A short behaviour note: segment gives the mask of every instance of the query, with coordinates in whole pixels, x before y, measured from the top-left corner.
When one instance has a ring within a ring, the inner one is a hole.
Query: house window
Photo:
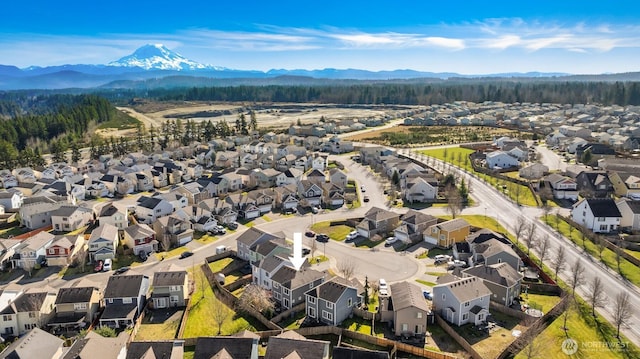
[[[180,291],[180,286],[170,286],[170,291],[174,292],[176,291]]]
[[[281,300],[281,294],[279,292],[275,292],[274,295],[275,299],[279,301]]]
[[[55,254],[55,249],[51,248],[48,250],[49,254]]]
[[[322,314],[323,319],[326,319],[332,321],[333,319],[333,314],[327,311],[324,311],[323,309]]]
[[[403,323],[401,327],[401,331],[403,332],[407,332],[408,330],[408,325],[407,323]]]
[[[3,321],[10,321],[12,320],[12,316],[10,315],[3,315]]]
[[[29,318],[36,318],[36,312],[29,312]]]
[[[464,303],[464,307],[469,307],[470,303],[470,301],[469,303],[468,301]]]
[[[349,307],[353,306],[352,305],[352,298],[348,298],[347,305]]]
[[[327,302],[326,305],[328,309],[333,309],[334,304],[331,302]]]
[[[309,303],[314,304],[316,303],[316,298],[314,297],[310,296],[308,297],[309,299]]]
[[[107,300],[109,304],[112,304],[113,302],[113,298],[108,298]]]
[[[283,294],[289,296],[290,294],[290,290],[287,288],[283,288]]]
[[[446,299],[446,295],[444,294],[442,294],[442,300],[444,301]]]
[[[87,303],[74,303],[74,310],[86,310],[87,308]]]
[[[170,301],[173,305],[174,304],[178,303],[179,299],[179,297],[177,296],[170,296]]]
[[[462,320],[464,321],[468,320],[468,313],[464,313],[462,316]]]
[[[606,224],[604,225],[600,225],[600,231],[606,231],[608,230],[608,226]]]
[[[131,304],[132,302],[132,298],[123,298],[122,301],[123,304]]]
[[[433,228],[432,231],[432,233],[437,233],[438,229],[437,231],[437,228]]]
[[[480,321],[484,320],[484,314],[482,313],[481,312],[478,316],[478,320],[482,320]]]
[[[417,314],[416,318],[418,319],[422,319],[423,315],[423,313],[421,312],[417,312]]]
[[[36,326],[37,325],[33,323],[31,324],[26,324],[24,325],[25,329],[26,330],[30,330],[35,328]]]
[[[606,221],[606,218],[604,217],[598,217],[597,221],[599,222],[603,222]]]
[[[315,308],[311,307],[308,308],[308,313],[309,317],[314,318],[316,318],[316,312]]]

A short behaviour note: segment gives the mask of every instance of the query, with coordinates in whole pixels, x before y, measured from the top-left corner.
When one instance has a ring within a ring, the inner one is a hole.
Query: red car
[[[98,260],[95,265],[94,270],[96,272],[101,272],[103,270],[103,266],[104,264],[103,260]]]

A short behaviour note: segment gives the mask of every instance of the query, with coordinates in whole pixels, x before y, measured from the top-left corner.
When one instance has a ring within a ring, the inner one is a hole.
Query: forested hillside
[[[6,167],[16,162],[21,165],[32,165],[40,163],[40,153],[51,152],[59,152],[84,143],[90,129],[101,123],[113,120],[123,115],[106,99],[93,95],[50,95],[28,96],[23,94],[9,93],[0,94],[0,115],[3,119],[0,123],[0,160]]]
[[[306,102],[356,104],[386,104],[427,105],[458,101],[469,101],[474,102],[495,101],[508,103],[519,102],[546,103],[597,103],[607,105],[615,104],[622,105],[640,105],[640,82],[520,82],[501,80],[472,81],[464,80],[449,80],[445,83],[432,84],[382,82],[377,84],[333,85],[325,86],[247,86],[203,87],[147,90],[143,97],[161,100],[215,101],[291,102]]]

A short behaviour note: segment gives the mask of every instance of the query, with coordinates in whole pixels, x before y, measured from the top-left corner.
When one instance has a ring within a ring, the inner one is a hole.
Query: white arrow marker
[[[300,270],[305,260],[305,259],[302,255],[302,233],[293,233],[293,257],[289,257],[289,259],[296,270]]]

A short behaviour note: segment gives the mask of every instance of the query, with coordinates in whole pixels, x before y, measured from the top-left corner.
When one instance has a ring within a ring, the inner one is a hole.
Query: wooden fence
[[[450,327],[446,321],[437,314],[435,316],[437,324],[450,336],[468,353],[470,354],[473,359],[483,359],[481,355],[473,348],[469,342],[457,333],[454,329]]]
[[[277,323],[278,323],[292,315],[300,311],[305,311],[306,302],[302,302],[297,305],[275,316],[271,319],[272,322]]]
[[[367,310],[361,309],[363,308],[354,307],[352,311],[354,315],[364,319],[367,320],[371,320],[375,318],[376,322],[381,320],[381,313],[379,312],[371,312]]]
[[[176,338],[182,339],[183,337],[187,319],[189,315],[191,308],[189,304],[190,300],[191,299],[187,299],[185,303],[186,306],[184,311],[183,312],[181,320],[179,324],[178,332],[177,333]]]

